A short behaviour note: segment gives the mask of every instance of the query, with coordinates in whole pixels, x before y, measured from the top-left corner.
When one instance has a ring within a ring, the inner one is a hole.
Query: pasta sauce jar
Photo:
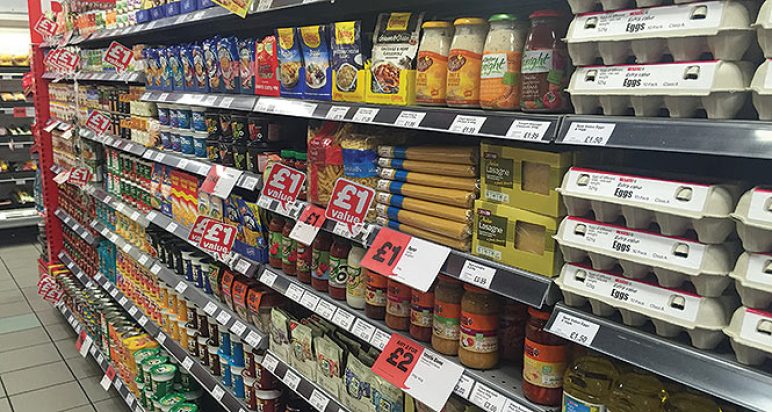
[[[529,307],[528,312],[530,317],[526,325],[526,336],[524,344],[523,393],[528,400],[538,404],[552,406],[560,405],[562,397],[563,376],[567,366],[569,355],[569,345],[565,340],[544,330],[546,324],[550,317],[550,312],[542,311]]]
[[[489,369],[495,367],[499,362],[498,343],[498,318],[500,310],[499,299],[488,291],[465,283],[464,288],[465,292],[461,302],[459,359],[462,364],[473,369]]]
[[[447,88],[446,102],[449,107],[479,107],[480,101],[480,79],[482,56],[488,27],[486,21],[480,18],[458,18],[454,23],[456,29],[451,46],[448,59]]]
[[[416,80],[416,103],[423,105],[445,105],[448,55],[453,34],[453,28],[450,23],[443,21],[427,21],[422,25],[423,33],[418,53]]]
[[[521,64],[522,84],[520,105],[523,111],[538,112],[562,112],[568,109],[569,100],[565,90],[571,69],[566,47],[561,39],[565,31],[562,13],[556,10],[539,10],[530,15],[531,27],[527,37]]]

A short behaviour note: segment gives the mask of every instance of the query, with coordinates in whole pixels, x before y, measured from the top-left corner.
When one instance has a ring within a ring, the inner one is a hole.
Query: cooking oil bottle
[[[605,412],[610,393],[619,374],[617,367],[608,359],[600,356],[592,355],[587,355],[578,358],[571,363],[564,376],[562,412]]]

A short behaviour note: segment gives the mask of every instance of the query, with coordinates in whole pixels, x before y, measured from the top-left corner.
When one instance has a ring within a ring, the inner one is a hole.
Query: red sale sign
[[[57,27],[57,23],[43,15],[41,15],[34,27],[34,30],[39,33],[45,37],[52,36],[56,33]]]
[[[424,347],[414,341],[396,333],[393,333],[390,339],[371,369],[375,373],[390,383],[401,389],[407,389],[405,383],[416,365],[416,362],[424,351]]]
[[[205,216],[199,216],[190,231],[188,237],[188,241],[193,244],[198,244],[203,236],[206,227],[210,221],[214,220]]]
[[[213,220],[207,223],[204,229],[202,237],[198,245],[202,250],[208,251],[217,254],[222,261],[229,253],[235,240],[237,233],[237,227]]]
[[[80,57],[79,55],[70,51],[65,49],[61,49],[61,51],[56,54],[56,64],[62,71],[67,72],[73,72],[79,67]]]
[[[48,71],[57,71],[61,69],[58,65],[58,54],[60,54],[62,50],[58,49],[54,49],[49,52],[46,56],[44,60],[44,64]]]
[[[262,190],[263,195],[277,200],[286,208],[287,203],[294,203],[301,191],[306,177],[305,173],[281,164],[274,164],[266,180],[266,182]]]
[[[361,261],[361,266],[385,276],[393,276],[395,268],[410,242],[411,238],[409,235],[386,228],[381,228],[372,244],[367,250]]]
[[[354,227],[363,223],[375,195],[374,189],[343,178],[338,178],[332,191],[330,200],[327,206],[325,214],[326,218],[348,225],[349,232],[354,233]]]
[[[111,122],[110,117],[96,110],[92,110],[86,122],[86,127],[92,130],[98,135],[103,135],[107,130],[110,126]]]
[[[125,71],[133,59],[133,53],[129,48],[115,41],[113,41],[104,55],[103,61],[114,66],[118,72]]]
[[[70,172],[67,182],[69,183],[82,188],[89,182],[91,178],[91,174],[88,168],[82,167],[73,167]]]

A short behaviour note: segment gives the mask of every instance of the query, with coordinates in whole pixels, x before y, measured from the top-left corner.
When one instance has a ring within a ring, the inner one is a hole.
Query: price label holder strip
[[[282,382],[289,370],[300,378],[300,382],[294,392],[309,403],[312,395],[315,390],[320,393],[324,394],[329,400],[323,412],[346,412],[350,410],[338,402],[337,396],[332,396],[325,390],[317,385],[295,369],[290,366],[273,352],[268,350],[264,356],[273,358],[276,362],[276,367],[272,370],[266,365],[264,357],[261,363],[267,370]]]
[[[564,330],[560,336],[566,333],[564,328],[557,327],[556,322],[558,317],[584,321],[597,329],[591,339],[586,340],[592,349],[644,369],[752,410],[763,411],[769,409],[769,389],[772,385],[772,374],[737,363],[732,355],[724,355],[697,349],[691,346],[660,337],[652,333],[628,327],[611,319],[602,318],[558,302],[545,329],[553,333],[558,329]],[[696,370],[701,372],[697,374],[689,372]]]
[[[95,198],[115,210],[123,209],[122,213],[129,216],[134,215],[132,214],[137,213],[141,216],[136,221],[145,228],[147,228],[150,222],[144,217],[145,213],[139,211],[121,202],[112,195],[110,195],[102,189],[95,185],[91,185],[89,190],[85,190]]]
[[[114,385],[117,392],[131,410],[139,412],[145,412],[145,409],[140,405],[129,390],[126,384],[121,380],[119,375],[115,374],[113,386]],[[101,350],[97,346],[95,342],[89,352],[93,358],[105,373],[110,365],[108,358],[102,354]],[[70,323],[77,334],[84,328],[71,311],[63,304],[59,306],[59,310],[64,317],[69,321],[73,321]],[[72,326],[73,322],[76,326]],[[100,362],[100,358],[103,360]]]
[[[146,149],[143,156],[147,159],[180,169],[205,177],[208,173],[210,169],[214,164],[204,159],[194,159],[188,158],[176,153],[163,151],[159,151],[155,149]],[[262,176],[249,172],[244,172],[237,182],[235,186],[247,190],[259,190],[262,186]],[[160,155],[162,160],[156,160]],[[184,167],[179,167],[182,162]]]
[[[386,326],[384,322],[368,318],[364,315],[363,311],[357,310],[333,300],[327,295],[316,291],[308,285],[296,281],[279,270],[265,266],[261,270],[258,280],[280,293],[286,295],[288,290],[302,288],[305,294],[311,294],[320,298],[316,310],[311,310],[321,316],[326,317],[319,308],[334,306],[336,309],[333,314],[327,314],[333,323],[362,340],[354,331],[356,323],[365,323],[374,326],[376,330],[367,343],[375,345],[376,341],[383,342],[384,346],[388,338],[382,339],[383,334],[391,335],[392,330]],[[467,387],[456,386],[455,393],[468,399],[474,384],[480,383],[491,389],[499,392],[502,398],[507,398],[506,402],[512,403],[515,411],[556,411],[557,409],[534,404],[525,399],[521,394],[520,388],[522,383],[522,369],[504,366],[488,371],[482,371],[465,368],[464,375],[475,383]],[[345,328],[334,320],[338,312],[342,312],[354,318]],[[271,272],[274,276],[263,276],[263,272]],[[446,358],[455,363],[460,363],[456,358]],[[521,396],[514,399],[508,396],[512,394]],[[504,412],[501,410],[489,410],[486,412]],[[502,384],[503,381],[511,384]]]
[[[61,209],[56,209],[54,213],[62,222],[75,232],[90,245],[92,246],[98,241],[98,237],[89,232],[83,224],[79,222],[66,212]]]
[[[236,397],[230,390],[225,388],[220,385],[220,378],[212,375],[207,368],[202,365],[197,358],[192,356],[175,341],[167,336],[161,346],[176,359],[180,365],[187,358],[193,359],[194,363],[190,370],[190,374],[196,379],[207,392],[211,393],[217,388],[223,389],[225,393],[219,402],[227,411],[234,412],[238,412],[242,409],[247,410],[246,405]],[[143,317],[148,319],[142,327],[152,336],[155,337],[161,333],[166,334],[162,329],[143,313],[141,309],[130,315],[137,322]],[[106,277],[102,276],[97,282],[110,296],[117,304],[124,297],[123,293],[118,289]],[[78,278],[85,285],[84,278],[87,276],[76,266],[65,252],[60,252],[59,259],[69,267],[72,266],[72,270]],[[134,306],[138,309],[131,300],[126,299],[125,305],[121,305],[127,311]],[[112,297],[111,290],[117,290],[116,296]],[[83,276],[77,276],[78,272]]]

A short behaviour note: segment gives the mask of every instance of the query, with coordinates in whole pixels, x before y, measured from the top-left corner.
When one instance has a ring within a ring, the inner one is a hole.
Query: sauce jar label
[[[563,92],[566,74],[567,59],[560,51],[548,50],[528,50],[523,53],[521,70],[522,74],[522,85],[521,106],[526,109],[542,109],[559,110],[565,106],[567,102]]]
[[[448,59],[447,84],[447,103],[451,105],[475,105],[479,104],[479,90],[481,66],[482,55],[465,50],[454,49],[450,51]]]
[[[468,351],[480,353],[491,353],[498,351],[498,340],[497,335],[498,321],[497,316],[476,314],[462,311],[460,317],[460,345]]]
[[[374,306],[385,307],[387,302],[387,292],[386,288],[375,288],[368,285],[365,298],[368,305]]]
[[[564,373],[567,366],[568,354],[568,345],[545,345],[539,344],[529,339],[525,339],[524,356],[523,376],[526,381],[536,386],[544,388],[561,388],[562,386]]]
[[[460,304],[456,304],[437,301],[434,306],[433,329],[433,334],[438,337],[449,340],[455,340],[459,338],[460,332],[459,333],[461,308]]]
[[[481,106],[486,108],[505,109],[513,109],[520,106],[520,86],[519,82],[521,59],[521,53],[518,51],[500,51],[498,52],[486,52],[482,58],[481,69],[480,100]]]
[[[429,103],[444,104],[446,99],[446,87],[447,77],[448,57],[435,52],[425,51],[420,51],[418,54],[416,79],[416,101],[420,103]]]

